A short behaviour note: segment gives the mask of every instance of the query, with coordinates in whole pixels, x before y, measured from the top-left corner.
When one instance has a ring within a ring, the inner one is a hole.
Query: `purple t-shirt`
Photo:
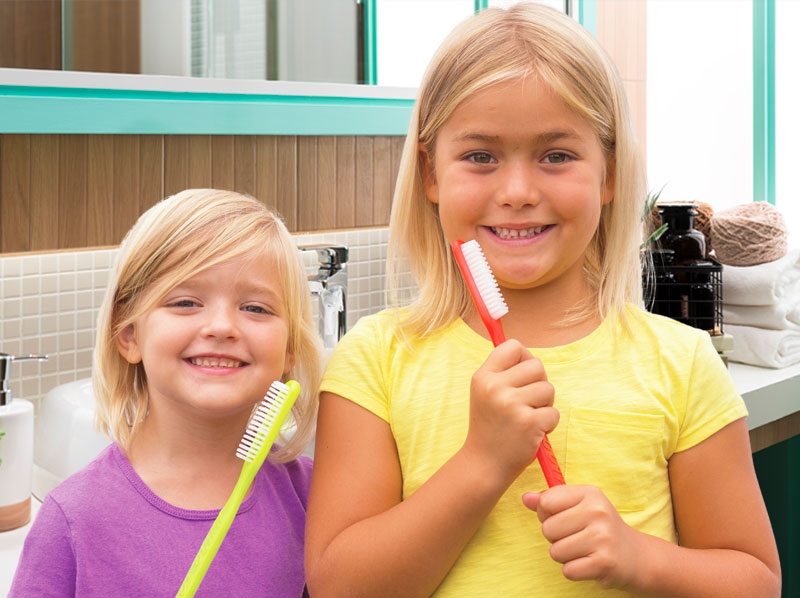
[[[160,499],[146,486],[117,445],[112,444],[84,469],[72,476],[48,494],[26,539],[8,598],[141,596],[145,597],[174,597],[219,510],[200,511],[177,508]],[[276,464],[266,461],[256,476],[254,490],[244,501],[197,592],[196,597],[256,596],[297,598],[303,595],[305,583],[303,561],[305,516],[312,463],[308,458],[302,457],[289,463]]]

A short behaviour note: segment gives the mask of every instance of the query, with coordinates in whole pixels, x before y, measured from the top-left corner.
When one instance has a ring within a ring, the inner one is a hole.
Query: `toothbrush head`
[[[248,463],[258,462],[259,467],[266,456],[299,394],[300,388],[299,384],[293,380],[283,383],[277,380],[271,384],[264,398],[259,404],[251,417],[235,455]]]
[[[463,242],[455,239],[452,244],[452,249],[458,265],[472,296],[479,314],[495,345],[499,344],[505,340],[499,320],[503,316],[509,311],[495,278],[478,242],[474,240]]]

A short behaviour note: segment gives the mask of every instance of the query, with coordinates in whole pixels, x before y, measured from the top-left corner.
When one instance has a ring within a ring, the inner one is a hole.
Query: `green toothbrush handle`
[[[255,475],[255,470],[252,475],[244,475],[240,477],[231,495],[218,515],[206,536],[175,598],[193,598],[229,529],[238,511],[240,505]]]

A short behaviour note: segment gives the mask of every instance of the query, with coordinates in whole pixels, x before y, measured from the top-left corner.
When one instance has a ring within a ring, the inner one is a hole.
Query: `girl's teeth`
[[[214,358],[208,357],[202,357],[198,358],[191,358],[190,362],[195,365],[203,367],[227,367],[232,368],[241,366],[241,362],[229,359]]]
[[[503,239],[527,238],[540,233],[545,229],[544,225],[539,227],[533,227],[525,229],[515,229],[492,227],[491,230],[498,236]]]

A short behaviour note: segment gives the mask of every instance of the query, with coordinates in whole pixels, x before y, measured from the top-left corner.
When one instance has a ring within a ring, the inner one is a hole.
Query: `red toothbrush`
[[[508,308],[497,284],[495,278],[478,242],[474,240],[465,242],[456,240],[451,243],[452,250],[477,309],[494,345],[497,346],[506,340],[500,319],[508,312]],[[549,487],[566,484],[564,478],[546,434],[542,440],[536,455]]]

